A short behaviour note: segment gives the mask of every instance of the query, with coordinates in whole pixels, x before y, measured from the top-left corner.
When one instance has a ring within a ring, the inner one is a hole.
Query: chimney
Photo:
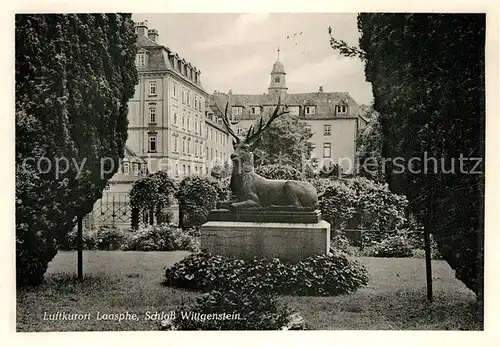
[[[155,29],[149,29],[148,32],[148,38],[154,42],[157,42],[158,38],[158,31]]]
[[[323,86],[319,86],[319,92],[323,92]]]
[[[142,22],[137,22],[136,25],[136,33],[140,35],[147,36],[148,28],[147,26],[148,24],[147,20],[146,20]]]

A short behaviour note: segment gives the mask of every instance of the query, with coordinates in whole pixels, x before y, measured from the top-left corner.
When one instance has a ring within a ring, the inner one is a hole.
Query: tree
[[[386,171],[387,181],[393,190],[405,194],[424,227],[432,233],[443,257],[455,271],[456,277],[464,283],[482,300],[484,277],[484,178],[485,118],[485,14],[359,14],[358,27],[361,32],[360,49],[355,53],[365,61],[366,80],[372,83],[374,98],[374,109],[380,113],[380,121],[383,138],[382,153],[385,158],[402,158],[406,161],[404,171],[389,161]],[[333,48],[341,48],[346,52],[352,52],[341,42],[332,37],[331,43]],[[475,159],[464,162],[463,157]],[[437,158],[436,162],[425,158]]]
[[[176,183],[170,178],[169,178],[167,173],[163,171],[158,171],[136,181],[133,186],[129,195],[130,197],[130,204],[134,215],[133,228],[137,228],[139,223],[138,215],[139,215],[144,211],[148,211],[151,217],[149,220],[151,225],[153,225],[156,218],[157,225],[167,221],[165,219],[164,209],[171,205],[173,196],[177,189]]]
[[[134,25],[130,14],[50,14],[36,15],[20,14],[15,16],[16,112],[16,275],[18,285],[41,283],[48,263],[55,256],[58,240],[62,240],[75,224],[77,217],[82,217],[91,211],[93,205],[102,195],[103,188],[117,170],[127,136],[128,101],[133,95],[138,76],[135,68],[136,40]]]
[[[289,165],[301,171],[303,170],[306,163],[311,157],[313,146],[311,139],[313,134],[309,128],[304,125],[306,123],[290,115],[286,115],[276,119],[266,130],[261,136],[254,149],[255,155],[255,166],[274,164],[285,165]],[[258,125],[258,121],[254,124],[254,128]],[[268,119],[265,115],[264,120]]]
[[[217,180],[213,178],[204,176],[193,175],[185,178],[181,181],[179,188],[175,195],[179,203],[179,227],[182,228],[194,226],[199,226],[206,222],[209,211],[216,207],[216,202],[226,200],[229,192],[229,188],[227,184],[227,180]]]
[[[356,159],[359,166],[358,174],[361,176],[366,177],[378,182],[385,182],[384,172],[382,164],[382,152],[383,138],[381,125],[379,119],[379,114],[376,112],[371,112],[370,121],[366,127],[362,131],[358,133],[356,144],[357,144],[356,155]]]

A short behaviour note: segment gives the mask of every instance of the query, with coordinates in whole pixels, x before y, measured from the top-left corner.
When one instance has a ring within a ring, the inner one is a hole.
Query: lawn
[[[78,282],[75,277],[76,267],[76,252],[60,252],[50,264],[46,276],[46,284],[33,288],[21,288],[17,295],[17,331],[155,330],[159,322],[142,319],[146,311],[159,311],[170,312],[183,302],[192,302],[200,294],[162,286],[164,268],[182,259],[189,252],[123,252],[85,251],[84,256],[84,282]],[[335,297],[285,297],[281,299],[302,315],[314,329],[340,329],[344,330],[365,329],[413,329],[428,330],[432,329],[471,330],[482,330],[482,319],[478,312],[475,297],[463,284],[454,278],[454,274],[445,261],[433,261],[434,295],[435,299],[433,305],[426,302],[424,259],[414,259],[356,258],[368,267],[370,275],[369,285],[353,294]],[[44,313],[51,314],[58,312],[91,314],[92,319],[80,321],[44,320]],[[98,311],[102,314],[127,312],[139,314],[140,320],[108,321],[94,319]]]

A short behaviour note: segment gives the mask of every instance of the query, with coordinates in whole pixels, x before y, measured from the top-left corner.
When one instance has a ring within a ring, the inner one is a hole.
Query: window
[[[173,152],[178,152],[178,138],[176,137],[174,137],[173,146]]]
[[[184,138],[182,141],[182,154],[185,155],[186,151],[186,142]]]
[[[191,119],[192,118],[188,117],[187,125],[188,131],[191,131]]]
[[[185,117],[183,114],[182,119],[182,128],[185,129]]]
[[[186,166],[184,163],[183,168],[183,175],[186,175]]]
[[[275,83],[279,83],[280,82],[280,78],[281,77],[277,76],[275,78]]]
[[[347,106],[343,105],[337,105],[337,114],[345,114],[347,111]]]
[[[187,148],[187,154],[190,155],[191,155],[191,139],[188,139]]]
[[[244,108],[237,106],[239,107],[233,107],[232,110],[233,115],[241,115],[242,113],[242,109]]]
[[[251,114],[257,115],[260,114],[260,107],[251,107]]]
[[[299,106],[291,106],[293,107],[289,107],[290,114],[293,115],[299,115],[299,110],[300,110]]]
[[[187,174],[188,176],[191,174],[190,170],[191,172],[190,165],[188,165],[187,168]]]
[[[198,172],[198,166],[195,166],[195,171],[197,175]]]
[[[179,165],[177,162],[175,165],[175,176],[178,177],[179,177]]]
[[[213,148],[211,148],[210,151],[210,158],[213,159]]]
[[[156,135],[149,135],[149,152],[156,152],[157,150],[157,139]]]
[[[203,124],[201,120],[199,122],[199,131],[201,136],[203,136]]]
[[[305,114],[315,114],[315,106],[306,106],[305,109]]]
[[[238,127],[237,130],[237,135],[242,135],[243,133],[243,129],[240,127]]]
[[[324,143],[323,150],[323,157],[326,158],[330,158],[331,156],[331,143]]]
[[[135,176],[139,176],[139,163],[133,163],[133,173]]]
[[[136,54],[136,66],[138,67],[142,67],[146,66],[146,54],[143,52]]]
[[[173,96],[176,96],[176,85],[174,82],[173,87]]]
[[[156,108],[152,107],[149,110],[149,122],[152,123],[156,123]]]
[[[324,135],[326,136],[330,136],[331,134],[331,125],[324,125]]]
[[[156,96],[157,94],[157,83],[155,82],[149,82],[149,95],[152,96]]]
[[[177,125],[178,121],[178,118],[177,113],[174,113],[173,118],[173,124],[176,125]]]
[[[123,172],[125,175],[129,175],[130,173],[130,169],[129,162],[124,162],[123,165]]]
[[[185,104],[185,92],[186,91],[182,90],[182,103]]]

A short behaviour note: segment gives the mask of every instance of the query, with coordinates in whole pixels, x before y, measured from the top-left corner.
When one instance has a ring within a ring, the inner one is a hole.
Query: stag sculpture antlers
[[[236,200],[219,204],[220,208],[241,209],[258,208],[295,209],[308,210],[317,208],[318,202],[318,196],[315,187],[308,182],[292,180],[273,180],[267,179],[255,173],[254,169],[252,149],[255,143],[275,119],[289,112],[281,109],[281,100],[278,100],[278,105],[266,123],[261,117],[256,129],[251,125],[244,140],[235,134],[231,127],[227,112],[228,110],[228,102],[223,115],[223,123],[230,135],[234,138],[233,145],[234,151],[231,156],[233,164],[230,186],[232,193],[236,196]]]

